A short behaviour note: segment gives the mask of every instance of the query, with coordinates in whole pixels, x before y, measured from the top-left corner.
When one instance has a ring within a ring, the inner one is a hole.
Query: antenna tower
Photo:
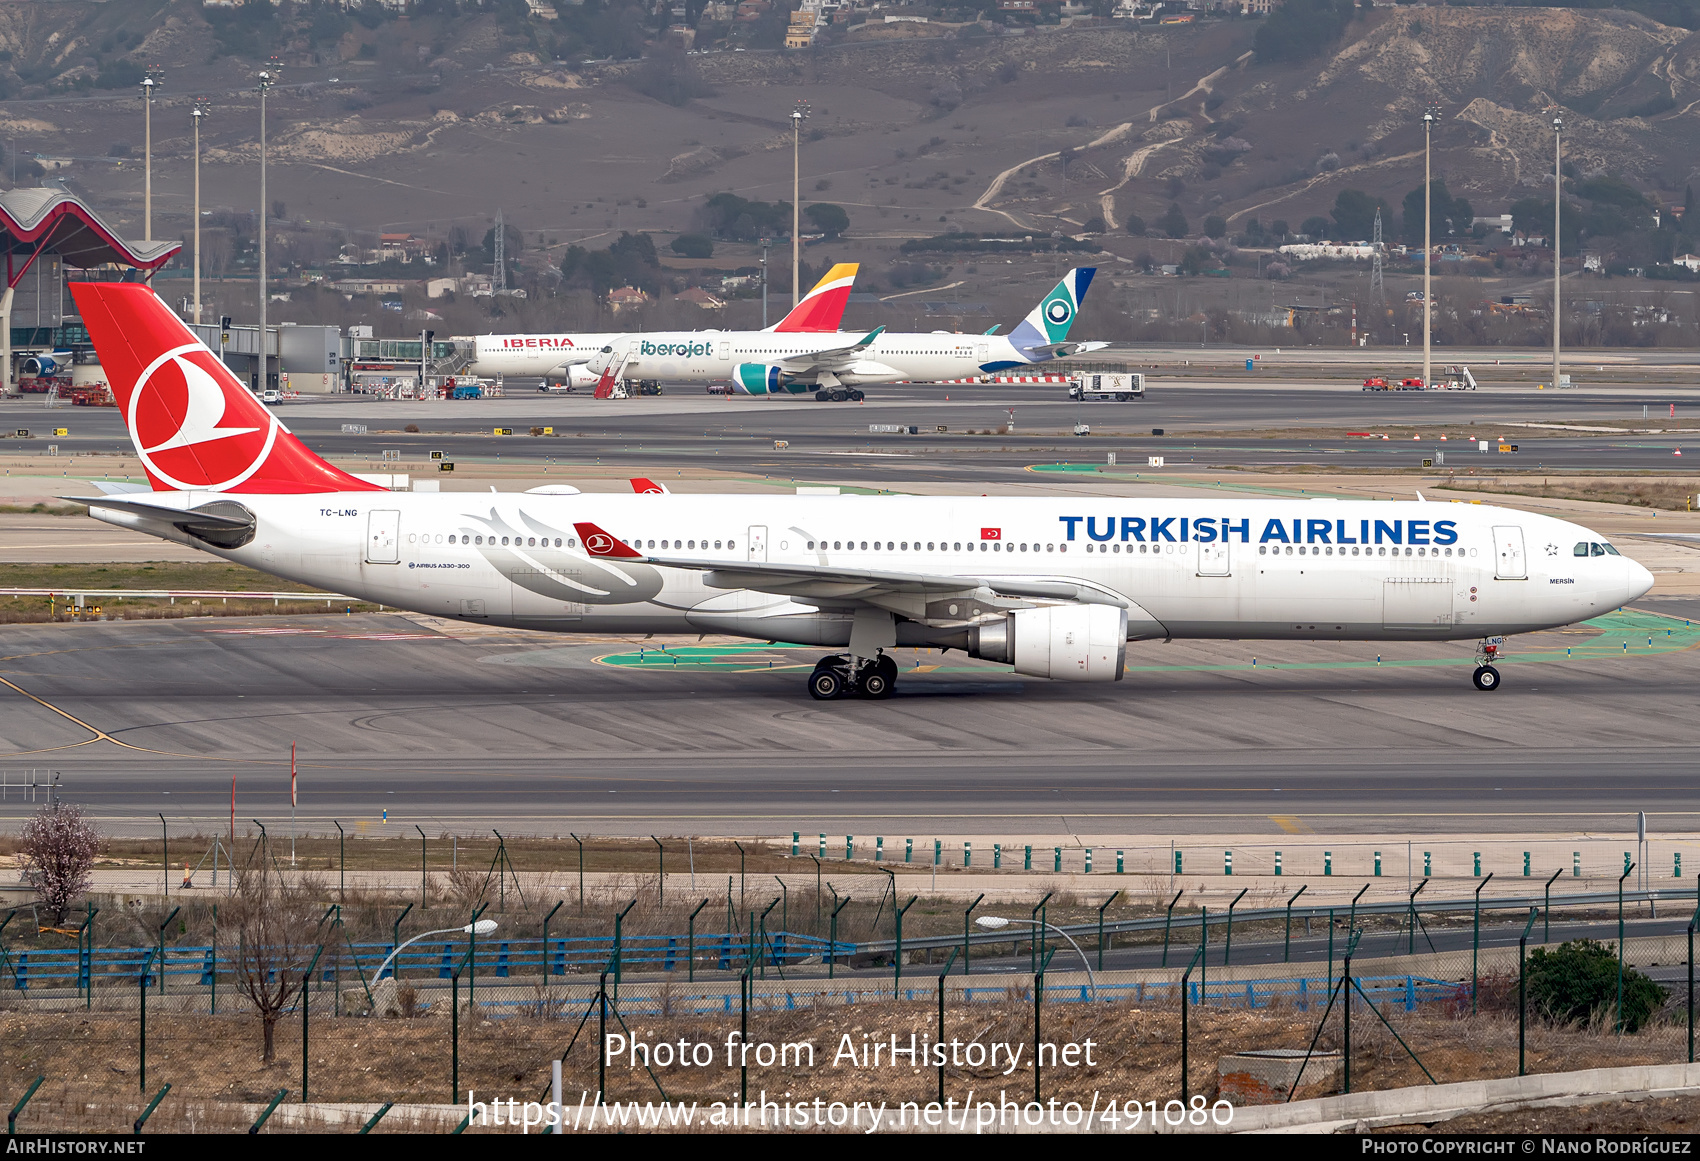
[[[1383,278],[1383,240],[1381,212],[1378,206],[1375,217],[1372,250],[1372,273],[1371,292],[1377,303],[1385,303],[1385,290]]]
[[[494,236],[494,263],[492,287],[494,295],[502,295],[507,289],[505,262],[505,226],[502,212],[499,208],[495,219]]]

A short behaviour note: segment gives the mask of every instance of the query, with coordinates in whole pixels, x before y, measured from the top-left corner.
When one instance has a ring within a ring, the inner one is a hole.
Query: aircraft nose
[[[1626,557],[1620,557],[1624,566],[1623,589],[1624,595],[1618,603],[1620,606],[1643,596],[1654,587],[1654,577],[1648,569],[1639,563]]]

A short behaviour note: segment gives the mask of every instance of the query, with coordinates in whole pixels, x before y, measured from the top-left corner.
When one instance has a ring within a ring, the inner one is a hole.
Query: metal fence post
[[[894,1000],[896,990],[900,982],[903,959],[902,940],[902,923],[905,913],[916,901],[919,896],[912,895],[910,900],[901,907],[895,909],[895,943],[894,966]]]
[[[323,943],[317,948],[311,961],[304,972],[300,990],[300,1000],[302,1011],[302,1103],[308,1103],[310,1012],[310,987],[311,977],[324,949]]]
[[[1037,965],[1038,969],[1034,974],[1034,1074],[1035,1078],[1034,1099],[1035,1103],[1042,1103],[1041,1089],[1042,1079],[1042,1007],[1044,984],[1044,974],[1055,950],[1048,951]]]
[[[1476,1014],[1478,1008],[1477,997],[1479,982],[1478,968],[1479,956],[1479,937],[1480,895],[1482,890],[1493,878],[1494,872],[1489,872],[1475,890],[1474,898],[1472,950],[1472,988],[1471,992],[1472,1014]]]
[[[1041,971],[1038,961],[1046,930],[1045,917],[1040,913],[1045,909],[1049,899],[1054,896],[1055,891],[1049,891],[1032,910],[1032,924],[1036,937],[1030,945],[1030,962],[1035,975]]]
[[[970,974],[971,969],[970,950],[970,924],[972,912],[984,899],[986,893],[982,893],[964,910],[964,937],[961,951],[964,965],[964,974]]]
[[[687,966],[688,982],[694,982],[694,924],[698,915],[708,904],[710,900],[706,898],[689,914],[688,921]]]
[[[847,906],[853,897],[845,894],[842,901],[837,903],[830,917],[830,922],[828,970],[828,979],[833,978],[836,961],[836,934],[839,914],[842,909]],[[836,890],[828,883],[829,888],[834,890],[836,900]]]
[[[164,1097],[170,1092],[172,1085],[167,1083],[152,1099],[133,1123],[133,1133],[139,1136],[143,1127]]]
[[[1225,950],[1224,957],[1224,966],[1228,966],[1231,958],[1232,932],[1234,908],[1250,889],[1245,887],[1231,902],[1228,909]]]
[[[174,907],[171,913],[158,925],[157,932],[158,961],[160,965],[158,988],[159,993],[163,996],[165,992],[165,968],[166,962],[164,946],[164,930],[180,911],[181,907]]]
[[[1167,907],[1165,919],[1163,951],[1161,965],[1165,967],[1170,943],[1170,933],[1172,921],[1172,913],[1183,891],[1178,891]]]
[[[1562,873],[1562,868],[1552,875],[1545,884],[1542,914],[1543,922],[1543,943],[1550,942],[1550,915],[1551,911],[1550,896],[1550,889],[1553,883]]]
[[[740,979],[740,1065],[741,1103],[748,1105],[747,1053],[743,1050],[748,1041],[748,1026],[749,1008],[753,991],[753,978],[747,966]]]
[[[542,941],[541,955],[542,959],[542,974],[546,982],[549,975],[549,958],[548,927],[551,919],[564,905],[565,900],[560,900],[543,919],[541,927]]]
[[[1121,891],[1117,889],[1098,909],[1097,968],[1103,970],[1103,956],[1105,941],[1103,929],[1105,911],[1120,895]]]
[[[420,906],[425,907],[427,896],[427,875],[426,870],[427,848],[427,839],[425,833],[416,823],[415,828],[421,836],[421,885]]]
[[[946,979],[957,955],[957,949],[953,949],[938,977],[937,986],[937,1016],[938,1020],[935,1044],[944,1045],[945,1019],[945,995]],[[938,1103],[942,1107],[944,1103],[945,1068],[943,1055],[940,1054],[938,1069]]]
[[[658,908],[664,907],[664,846],[656,836],[652,835],[652,840],[658,848]]]
[[[337,820],[332,820],[339,833],[339,901],[345,901],[345,871],[346,867],[345,850],[345,833]]]
[[[1526,1075],[1525,1062],[1526,1002],[1526,944],[1534,922],[1540,912],[1538,908],[1531,907],[1528,921],[1519,942],[1519,1009],[1518,1029],[1519,1061],[1518,1076]]]
[[[599,985],[597,1001],[598,1007],[598,1072],[597,1077],[598,1095],[605,1103],[606,1099],[605,1079],[606,1049],[607,979],[606,966],[599,976]]]
[[[616,914],[615,919],[613,947],[613,971],[615,983],[615,995],[617,999],[622,973],[622,953],[623,923],[624,918],[635,905],[635,897],[626,907]]]
[[[1287,900],[1286,907],[1283,963],[1290,962],[1291,911],[1294,903],[1308,888],[1308,884],[1304,885]]]
[[[37,1076],[20,1099],[9,1112],[7,1123],[7,1136],[16,1135],[16,1119],[37,1090],[45,1080],[45,1074]]]
[[[1181,1100],[1184,1106],[1187,1100],[1187,1092],[1190,1086],[1189,1069],[1189,1010],[1190,1006],[1189,991],[1190,975],[1204,954],[1204,946],[1202,942],[1181,978],[1180,989],[1180,999],[1182,1019],[1181,1056]]]
[[[145,1093],[147,1088],[146,1075],[147,1023],[146,1018],[147,981],[149,970],[154,958],[155,952],[150,949],[138,975],[139,1015],[139,1070],[140,1090]]]
[[[1624,871],[1618,882],[1617,998],[1616,1003],[1616,1032],[1621,1035],[1623,1030],[1622,997],[1623,963],[1625,951],[1624,946],[1623,889],[1624,882],[1634,869],[1635,864],[1626,858]]]
[[[1695,1053],[1694,1017],[1695,1013],[1694,998],[1694,937],[1696,925],[1700,923],[1700,902],[1697,902],[1697,907],[1687,926],[1687,1033],[1688,1063],[1694,1063]]]
[[[1357,941],[1355,932],[1351,932],[1343,960],[1342,989],[1343,993],[1343,1035],[1342,1042],[1343,1090],[1345,1094],[1351,1094],[1351,962]]]
[[[1409,893],[1408,904],[1408,954],[1414,955],[1414,936],[1417,925],[1416,913],[1414,903],[1416,897],[1426,886],[1430,879],[1424,878],[1420,884],[1414,890]]]

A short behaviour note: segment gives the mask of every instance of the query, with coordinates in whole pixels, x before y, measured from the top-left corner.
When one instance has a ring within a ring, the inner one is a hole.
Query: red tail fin
[[[202,344],[146,285],[132,283],[72,283],[71,290],[154,490],[189,490],[257,494],[287,494],[382,490],[326,463],[302,445],[262,403]]]
[[[640,559],[642,555],[592,522],[577,522],[574,526],[584,544],[587,554],[592,557],[603,557],[621,559]]]
[[[629,482],[634,492],[638,494],[668,494],[668,489],[663,485],[648,478],[631,478]]]
[[[772,328],[775,332],[835,332],[839,329],[859,266],[855,263],[841,263],[833,266],[790,313]]]

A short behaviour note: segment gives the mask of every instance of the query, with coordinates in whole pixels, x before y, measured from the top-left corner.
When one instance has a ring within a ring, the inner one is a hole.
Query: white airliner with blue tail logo
[[[930,382],[970,379],[1026,367],[1062,356],[1102,349],[1106,342],[1069,342],[1067,337],[1096,269],[1077,268],[1070,271],[1007,336],[945,332],[899,333],[880,327],[867,332],[843,332],[832,335],[746,332],[716,336],[698,333],[624,335],[609,344],[591,367],[612,379],[649,379],[673,383],[730,383],[736,391],[753,395],[812,394],[819,400],[860,400],[865,385],[903,381]]]

